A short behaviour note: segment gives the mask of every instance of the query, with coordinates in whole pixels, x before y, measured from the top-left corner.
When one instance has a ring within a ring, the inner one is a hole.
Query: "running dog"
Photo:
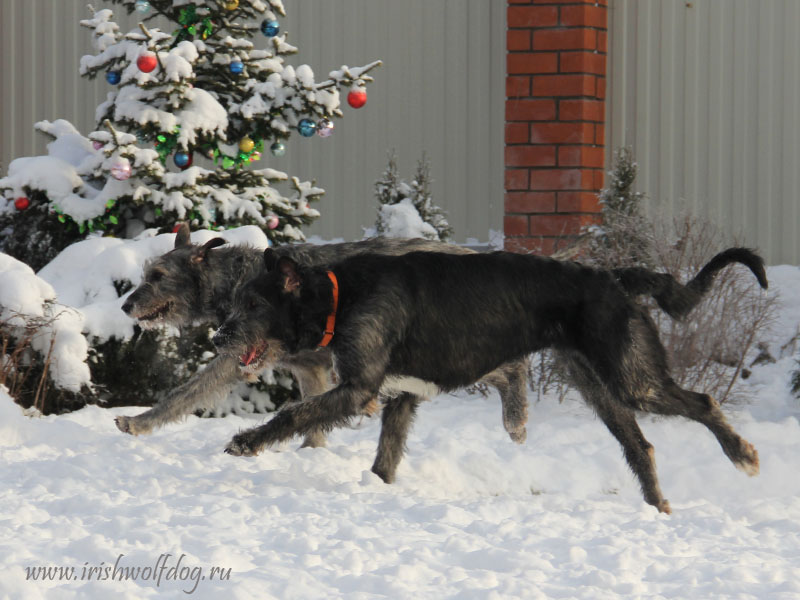
[[[682,416],[700,422],[715,435],[728,458],[749,476],[759,473],[758,451],[731,428],[717,403],[707,395],[680,388],[669,375],[666,354],[647,310],[632,299],[631,293],[651,292],[666,311],[681,314],[693,300],[678,301],[680,287],[669,277],[638,269],[607,271],[536,256],[505,253],[454,255],[432,252],[412,252],[398,256],[367,254],[351,257],[328,267],[308,267],[268,249],[264,254],[265,270],[238,290],[229,316],[212,339],[222,353],[246,362],[266,357],[273,362],[324,346],[332,352],[339,385],[325,393],[284,407],[267,424],[236,434],[225,450],[232,455],[255,455],[265,447],[300,434],[344,425],[381,391],[397,396],[384,407],[378,452],[372,470],[388,483],[393,480],[419,397],[469,386],[506,363],[522,360],[529,354],[550,347],[568,367],[571,379],[622,446],[628,463],[640,482],[645,501],[666,514],[671,511],[658,483],[652,445],[645,439],[635,420],[635,412]],[[764,288],[767,284],[762,259],[746,249],[731,249],[717,256],[697,277],[707,280],[725,261],[746,262]],[[505,399],[516,406],[525,399]],[[702,294],[702,280],[693,289]]]

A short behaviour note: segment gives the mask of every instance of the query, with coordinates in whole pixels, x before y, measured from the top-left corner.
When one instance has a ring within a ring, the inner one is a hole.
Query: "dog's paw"
[[[739,460],[734,461],[735,467],[744,472],[749,476],[755,476],[759,474],[760,468],[760,463],[758,453],[754,446],[745,440],[742,440],[739,455]]]
[[[243,434],[238,434],[229,442],[224,451],[233,456],[253,456],[257,455],[258,451],[252,447]]]
[[[115,423],[118,429],[124,433],[135,435],[146,434],[150,432],[150,428],[148,428],[139,423],[135,417],[120,416],[115,418]]]
[[[527,438],[527,428],[523,427],[515,431],[509,431],[508,433],[511,440],[518,444],[524,444]]]
[[[657,510],[661,513],[667,514],[671,514],[672,510],[668,501],[664,499],[661,499],[656,506]]]

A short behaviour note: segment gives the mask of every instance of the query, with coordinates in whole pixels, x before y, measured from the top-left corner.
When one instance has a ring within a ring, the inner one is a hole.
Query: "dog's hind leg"
[[[560,352],[556,355],[569,374],[570,382],[579,390],[586,401],[593,409],[622,447],[626,461],[639,481],[643,496],[646,502],[657,508],[661,512],[669,514],[671,510],[668,501],[663,497],[658,480],[653,447],[645,438],[635,419],[635,414],[632,409],[616,401],[598,378],[596,373],[581,355]]]
[[[209,408],[225,397],[232,387],[241,377],[236,357],[218,356],[206,366],[204,370],[198,372],[150,409],[136,416],[120,416],[115,419],[116,426],[125,433],[136,435],[149,434],[155,429],[168,423],[173,422],[201,408]]]
[[[286,405],[266,424],[237,434],[226,447],[225,452],[238,456],[252,456],[258,454],[263,448],[288,439],[296,435],[305,435],[318,430],[326,432],[334,428],[346,425],[352,417],[361,414],[366,406],[375,396],[378,391],[349,384],[343,384],[321,395]]]
[[[379,441],[377,454],[371,470],[386,483],[392,483],[395,479],[396,470],[405,450],[405,444],[417,407],[424,398],[408,393],[403,393],[398,396],[388,400],[383,408],[382,417],[382,426]]]
[[[482,378],[483,382],[497,389],[501,398],[503,422],[504,427],[513,441],[520,444],[525,442],[527,434],[526,426],[528,415],[528,400],[526,391],[527,371],[527,360],[521,359],[513,362],[506,363]]]
[[[669,502],[663,497],[658,480],[655,463],[654,448],[645,438],[635,419],[634,411],[608,401],[597,401],[594,397],[590,401],[599,417],[622,446],[625,458],[640,483],[643,496],[646,502],[657,508],[659,512],[671,513]]]
[[[682,416],[703,424],[714,434],[726,455],[736,467],[752,477],[759,473],[759,460],[758,453],[754,446],[737,434],[727,421],[718,403],[708,395],[683,389],[670,379],[664,387],[663,394],[658,398],[648,402],[645,409],[656,414]]]

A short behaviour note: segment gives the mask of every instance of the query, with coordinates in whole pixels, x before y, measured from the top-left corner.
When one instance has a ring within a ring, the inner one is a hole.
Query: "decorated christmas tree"
[[[445,212],[433,203],[431,189],[430,162],[424,153],[418,162],[414,178],[410,183],[399,178],[395,153],[390,151],[388,164],[380,179],[375,184],[375,194],[379,204],[375,233],[391,237],[420,237],[433,240],[448,241],[453,232],[447,220]]]
[[[97,230],[120,237],[132,237],[148,227],[170,232],[178,221],[189,221],[193,228],[222,228],[253,223],[265,230],[273,243],[304,240],[301,228],[320,215],[310,205],[324,190],[266,166],[265,154],[282,155],[287,151],[286,141],[293,135],[327,137],[333,132],[335,119],[341,117],[340,90],[347,90],[348,103],[357,108],[365,104],[368,73],[379,61],[358,68],[342,67],[318,83],[309,65],[291,66],[284,59],[298,50],[289,43],[278,19],[286,13],[280,0],[110,0],[142,18],[138,28],[123,34],[109,9],[92,9],[92,17],[80,23],[91,31],[95,54],[82,57],[79,73],[86,78],[104,77],[112,90],[96,110],[97,129],[84,137],[65,121],[38,123],[37,128],[52,138],[48,156],[20,159],[11,163],[8,177],[0,180],[2,228],[14,232],[1,249],[24,260],[33,234],[50,253]],[[147,24],[156,18],[173,22],[166,31]],[[275,185],[284,182],[286,190],[280,192]]]

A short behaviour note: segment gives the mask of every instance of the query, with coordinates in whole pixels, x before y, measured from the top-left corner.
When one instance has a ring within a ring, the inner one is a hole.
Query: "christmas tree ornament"
[[[121,71],[108,71],[105,76],[108,83],[112,85],[118,85],[121,80]]]
[[[317,132],[320,137],[326,138],[330,136],[333,132],[335,126],[332,120],[328,118],[323,118],[318,122],[317,127]]]
[[[279,218],[275,215],[270,215],[267,221],[267,225],[270,230],[275,229],[278,227],[279,223]]]
[[[177,233],[178,231],[181,227],[182,223],[176,223],[173,228],[172,231],[172,233]]]
[[[14,204],[15,208],[19,211],[23,211],[30,207],[30,200],[26,197],[19,197],[15,199]]]
[[[231,11],[237,9],[239,5],[239,0],[229,0],[225,2],[225,9]]]
[[[140,13],[144,14],[148,12],[151,8],[149,0],[136,0],[135,9]]]
[[[155,53],[151,52],[146,52],[139,56],[137,60],[137,65],[140,70],[145,73],[150,73],[157,67],[158,63],[157,58]]]
[[[236,74],[241,74],[244,69],[244,63],[239,60],[235,60],[230,63],[229,68],[231,73]]]
[[[270,150],[273,156],[280,157],[284,156],[286,152],[285,144],[279,141],[275,141],[270,147]]]
[[[366,104],[367,100],[367,96],[366,91],[362,88],[357,88],[351,90],[348,94],[347,98],[348,104],[352,107],[357,109],[362,107]]]
[[[239,149],[244,153],[250,153],[255,147],[255,143],[250,137],[246,136],[240,140],[239,145]]]
[[[128,158],[120,157],[112,163],[110,170],[112,177],[121,181],[127,180],[132,175],[132,168]]]
[[[94,150],[99,150],[104,147],[104,144],[102,142],[98,141],[93,141],[92,143]]]
[[[280,25],[278,21],[269,19],[265,19],[261,24],[261,30],[264,35],[268,37],[274,37],[279,33],[280,29]]]
[[[301,136],[305,137],[309,137],[313,136],[316,130],[317,125],[313,120],[306,118],[302,118],[298,124],[297,129]]]
[[[182,169],[185,169],[191,166],[193,161],[193,154],[181,151],[180,151],[175,154],[174,159],[175,165]]]

